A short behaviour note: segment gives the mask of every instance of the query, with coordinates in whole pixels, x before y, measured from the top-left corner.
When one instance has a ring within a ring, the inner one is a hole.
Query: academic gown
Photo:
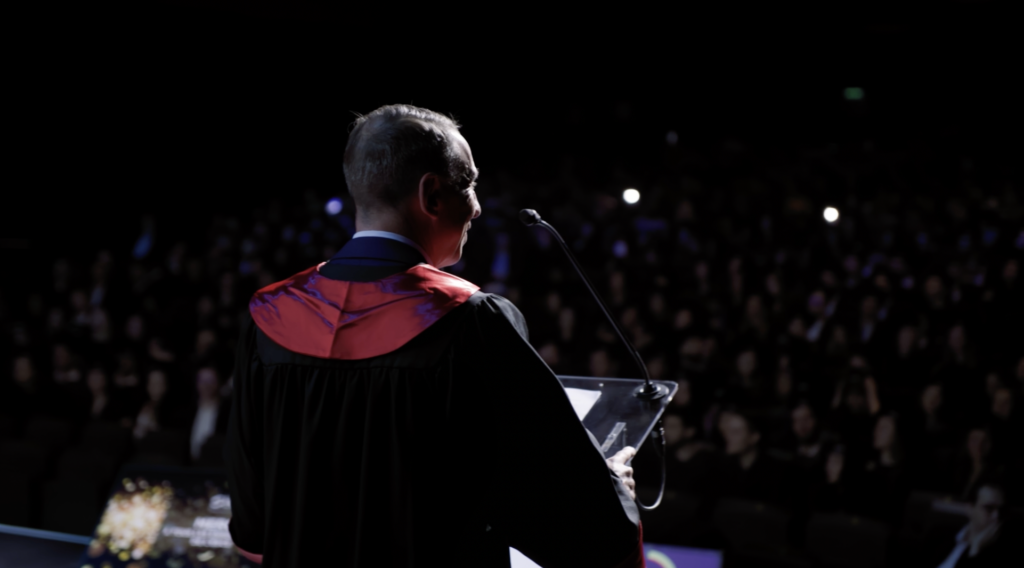
[[[510,545],[545,567],[644,567],[638,510],[620,479],[607,466],[596,440],[580,423],[556,377],[528,342],[526,323],[517,308],[501,296],[479,292],[476,286],[428,265],[413,247],[383,237],[355,237],[329,262],[256,292],[239,342],[234,379],[234,396],[225,449],[233,516],[229,528],[236,546],[263,557],[265,567],[390,566],[508,567]]]

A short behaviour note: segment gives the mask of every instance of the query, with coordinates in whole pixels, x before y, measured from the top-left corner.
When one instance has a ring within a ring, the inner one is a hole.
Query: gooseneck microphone
[[[527,226],[539,225],[548,231],[559,244],[620,339],[627,348],[641,372],[645,384],[634,390],[633,395],[637,398],[647,400],[657,400],[667,395],[669,391],[665,386],[652,383],[647,369],[638,351],[627,338],[611,314],[605,303],[595,289],[564,240],[555,228],[543,220],[535,210],[529,209],[522,209],[519,215],[521,221]]]
[[[539,225],[547,230],[559,244],[615,331],[634,359],[641,372],[645,383],[633,391],[634,398],[650,401],[661,399],[669,394],[666,386],[652,383],[647,368],[637,350],[627,338],[620,328],[602,299],[595,289],[562,237],[553,226],[542,220],[538,213],[531,209],[522,209],[519,215],[521,221],[527,226]],[[666,477],[666,447],[664,430],[660,419],[651,433],[655,446],[655,451],[659,455],[661,464],[661,477],[659,493],[654,503],[646,506],[637,497],[636,502],[640,509],[651,511],[660,506],[665,492]]]

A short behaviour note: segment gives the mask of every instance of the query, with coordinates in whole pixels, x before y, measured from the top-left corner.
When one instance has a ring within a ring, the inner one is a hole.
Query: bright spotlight
[[[834,207],[829,206],[824,209],[823,214],[824,219],[829,223],[834,223],[838,220],[839,216],[839,211]]]
[[[638,190],[630,188],[625,190],[622,196],[624,201],[628,204],[633,204],[637,203],[640,199],[640,194]]]
[[[342,201],[336,197],[330,199],[326,204],[325,209],[327,214],[332,216],[338,214],[342,211],[343,205]]]

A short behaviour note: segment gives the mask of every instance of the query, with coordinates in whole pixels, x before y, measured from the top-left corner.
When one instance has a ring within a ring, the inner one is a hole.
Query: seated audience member
[[[992,371],[984,375],[984,382],[971,399],[964,401],[965,406],[968,406],[968,416],[972,422],[982,420],[990,414],[993,397],[999,389],[1005,386],[1004,382],[998,372]]]
[[[695,386],[691,380],[685,378],[677,379],[678,386],[677,391],[667,407],[667,411],[679,414],[686,426],[694,428],[694,438],[706,441],[709,437],[709,433],[703,430],[702,417],[705,405],[699,404]],[[707,445],[705,447],[713,447]]]
[[[992,444],[992,458],[995,463],[1007,465],[1018,463],[1021,459],[1022,442],[1024,442],[1024,429],[1019,415],[1014,408],[1014,399],[1012,390],[1007,387],[999,387],[992,396],[991,413],[989,424]]]
[[[914,402],[915,395],[924,387],[923,380],[927,375],[928,358],[921,348],[922,339],[917,328],[910,325],[901,327],[896,336],[894,353],[880,371],[886,375],[883,385],[883,395],[893,402],[896,408],[901,411],[910,409]]]
[[[196,334],[194,359],[199,360],[209,360],[214,358],[218,349],[218,339],[214,330],[210,329],[202,329]]]
[[[835,368],[841,367],[848,361],[850,354],[850,345],[846,328],[842,325],[837,324],[830,327],[827,341],[825,342],[823,353],[825,357],[822,364]]]
[[[788,426],[791,418],[791,411],[797,400],[797,391],[798,387],[788,355],[783,355],[778,358],[778,364],[771,382],[772,387],[769,397],[765,399],[765,416],[769,422],[766,426],[776,431],[783,427]]]
[[[965,329],[963,325],[954,325],[949,330],[946,342],[946,350],[942,358],[932,371],[934,379],[943,384],[945,392],[950,399],[965,401],[970,400],[977,389],[978,383],[978,372],[973,351],[967,344],[967,338]],[[963,419],[967,408],[956,408],[959,414],[958,419]]]
[[[993,465],[990,460],[991,440],[989,432],[982,428],[973,428],[966,436],[964,454],[953,468],[951,485],[948,489],[960,499],[965,500],[975,493],[979,486],[999,474],[999,468]]]
[[[920,433],[928,437],[942,437],[950,430],[946,419],[942,413],[944,406],[943,388],[940,384],[936,383],[927,386],[922,392],[920,399],[919,427]]]
[[[873,436],[873,453],[865,465],[858,487],[859,497],[854,511],[880,520],[893,521],[903,505],[909,492],[909,479],[896,418],[893,414],[883,414],[876,420]]]
[[[828,453],[824,461],[823,473],[818,483],[807,488],[807,498],[810,509],[818,512],[829,513],[842,511],[846,509],[849,502],[851,485],[855,486],[856,479],[851,480],[851,476],[846,466],[845,446],[837,443]]]
[[[807,402],[800,402],[790,413],[791,423],[788,435],[779,449],[793,457],[791,488],[795,508],[806,510],[809,506],[813,488],[821,484],[825,465],[836,442],[833,435],[820,429],[814,410]]]
[[[886,333],[880,331],[883,327],[886,313],[882,311],[878,297],[874,295],[867,295],[861,301],[859,318],[856,324],[856,339],[861,349],[869,359],[874,359],[876,354],[880,349],[881,339],[878,339]]]
[[[613,376],[614,372],[613,366],[608,355],[607,351],[603,349],[599,349],[590,353],[589,364],[589,372],[592,377],[609,377]]]
[[[77,359],[67,346],[61,342],[53,346],[52,367],[53,384],[62,385],[72,383],[78,383],[82,377],[77,365]]]
[[[781,447],[785,451],[792,454],[796,464],[801,467],[818,467],[823,464],[827,450],[827,446],[831,443],[830,436],[819,428],[816,413],[807,401],[802,401],[795,406],[790,414],[790,430]]]
[[[125,322],[124,331],[124,336],[129,349],[136,357],[136,360],[140,359],[145,352],[144,346],[146,335],[146,327],[144,318],[141,314],[135,313],[128,317]]]
[[[87,405],[86,410],[86,415],[89,420],[112,422],[117,421],[121,416],[120,410],[109,392],[107,374],[102,368],[94,367],[89,370],[86,380],[86,385],[88,392],[85,401]]]
[[[212,435],[226,433],[228,419],[230,411],[230,401],[221,397],[221,387],[217,370],[211,366],[200,367],[197,373],[196,384],[197,399],[191,413],[189,441],[190,439],[190,454],[193,460],[198,459],[204,444]]]
[[[125,351],[118,355],[118,366],[113,375],[113,383],[116,388],[125,388],[138,387],[140,383],[139,373],[137,367],[137,361],[135,355],[129,351]]]
[[[690,381],[684,377],[677,380],[677,391],[670,402],[668,408],[681,410],[685,412],[695,408],[693,398],[693,394]]]
[[[557,344],[552,342],[547,342],[538,349],[538,353],[547,365],[553,369],[561,369],[559,348]]]
[[[939,384],[935,383],[925,387],[920,396],[918,408],[911,412],[906,425],[907,459],[918,466],[916,473],[920,476],[916,483],[917,488],[933,490],[943,483],[942,476],[948,469],[953,456],[954,432],[948,422],[944,411],[946,404],[943,395],[943,387]]]
[[[837,383],[832,405],[832,429],[837,432],[845,447],[844,458],[848,468],[854,462],[861,464],[867,459],[872,447],[872,429],[875,415],[878,411],[879,403],[873,387],[875,383],[869,378],[865,378],[859,374],[855,373]]]
[[[734,497],[785,505],[783,486],[787,476],[785,466],[777,460],[761,452],[759,446],[761,435],[759,430],[747,416],[735,411],[726,411],[720,415],[718,426],[725,443],[724,455],[720,462],[719,478],[720,488],[723,496]]]
[[[29,419],[41,410],[45,401],[46,393],[40,383],[39,377],[32,359],[26,355],[21,355],[14,358],[12,366],[12,384],[0,393],[0,413],[6,413],[13,421],[13,429],[15,434],[20,434]]]
[[[168,388],[166,372],[155,368],[147,374],[146,385],[146,399],[136,416],[133,430],[133,434],[136,439],[141,439],[151,432],[175,426],[171,414],[171,403],[168,399]]]
[[[694,396],[700,396],[706,388],[713,370],[710,351],[707,347],[709,342],[696,335],[690,335],[681,344],[679,350],[679,369],[689,377],[691,386]]]
[[[118,370],[113,376],[113,387],[108,391],[117,414],[116,419],[119,424],[127,428],[131,428],[135,418],[146,399],[146,394],[136,371],[132,367],[130,372],[126,374],[126,365],[123,359]]]
[[[771,390],[768,382],[758,368],[758,359],[757,352],[753,349],[745,349],[736,356],[735,371],[729,380],[727,389],[729,398],[747,406],[751,406],[764,404],[771,397]]]
[[[664,422],[666,446],[666,486],[674,490],[692,493],[702,493],[709,488],[714,475],[715,456],[713,446],[700,440],[697,434],[697,421],[693,414],[671,409],[664,415]],[[651,471],[655,471],[656,464],[651,462],[648,467]],[[653,453],[649,452],[650,458],[654,459]]]
[[[1006,494],[1000,485],[988,483],[979,487],[968,510],[968,523],[956,536],[952,550],[938,568],[969,568],[1008,567],[1020,563],[1022,550],[1019,542],[1014,537],[1018,535],[1007,534],[1005,519]]]
[[[766,311],[761,296],[754,294],[747,297],[744,306],[744,313],[737,330],[737,334],[743,341],[752,343],[765,341],[769,336],[772,330],[769,315]]]

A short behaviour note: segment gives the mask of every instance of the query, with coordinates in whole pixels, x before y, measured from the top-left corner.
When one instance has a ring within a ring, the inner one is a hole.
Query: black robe
[[[558,380],[527,341],[526,324],[517,308],[500,296],[478,292],[407,343],[386,355],[360,360],[323,359],[292,352],[273,342],[250,318],[241,333],[234,376],[234,397],[225,450],[233,513],[230,530],[237,547],[263,556],[266,567],[333,566],[508,566],[510,545],[545,567],[643,566],[638,512],[621,481],[609,470],[593,436],[581,426]],[[412,247],[382,238],[352,239],[319,273],[328,279],[373,282],[422,260]]]

